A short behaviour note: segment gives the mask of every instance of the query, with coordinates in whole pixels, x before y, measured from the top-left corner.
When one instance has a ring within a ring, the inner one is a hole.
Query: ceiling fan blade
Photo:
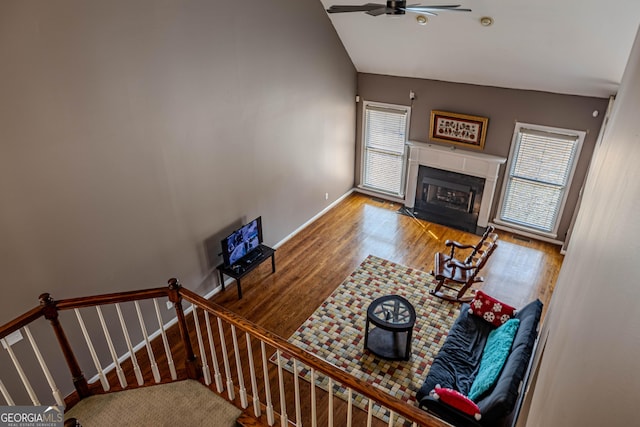
[[[472,10],[470,9],[465,9],[458,8],[456,9],[442,9],[446,11],[450,11],[467,12],[472,12]]]
[[[405,7],[410,8],[419,8],[440,9],[453,9],[458,8],[462,5],[432,5],[428,5],[412,4]]]
[[[431,11],[452,11],[467,12],[471,12],[471,9],[460,9],[458,4],[453,6],[414,6],[406,7],[405,10],[418,13],[422,12]]]
[[[377,16],[382,15],[387,13],[391,13],[395,10],[390,8],[384,7],[383,7],[376,9],[367,11],[366,14],[368,14],[372,16]]]
[[[357,12],[362,12],[362,11],[366,12],[377,9],[382,8],[386,8],[386,6],[382,4],[367,3],[367,4],[356,6],[358,5],[334,5],[330,7],[327,11],[329,13]]]
[[[430,11],[422,9],[418,10],[414,10],[413,8],[402,8],[407,12],[421,14],[432,16],[437,16],[437,13]]]

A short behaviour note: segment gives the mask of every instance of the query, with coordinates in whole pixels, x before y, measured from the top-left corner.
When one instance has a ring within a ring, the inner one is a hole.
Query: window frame
[[[521,122],[516,122],[512,137],[509,155],[503,179],[499,202],[497,207],[496,216],[494,220],[496,224],[531,233],[549,238],[556,239],[558,231],[564,212],[567,200],[571,187],[586,135],[585,131],[554,127]],[[529,129],[535,131],[560,135],[565,136],[576,137],[576,148],[574,157],[567,176],[566,184],[562,191],[561,199],[558,206],[558,214],[555,220],[552,230],[549,232],[536,228],[502,219],[501,217],[505,201],[507,187],[511,177],[514,164],[519,135],[522,129]]]
[[[386,103],[373,101],[364,100],[362,106],[361,138],[360,145],[360,183],[359,187],[363,189],[390,196],[395,198],[404,199],[406,191],[407,179],[408,153],[408,146],[411,115],[411,106],[407,105]],[[370,150],[367,146],[367,108],[369,106],[392,110],[406,111],[406,118],[404,142],[404,148],[401,156],[402,162],[402,166],[400,187],[400,191],[396,193],[377,188],[366,184],[366,176],[367,150]]]

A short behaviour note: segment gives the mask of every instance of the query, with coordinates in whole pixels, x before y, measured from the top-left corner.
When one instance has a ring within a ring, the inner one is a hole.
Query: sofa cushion
[[[524,379],[531,357],[536,338],[543,304],[537,299],[516,312],[515,318],[520,319],[520,324],[512,345],[510,354],[495,385],[476,402],[480,408],[483,416],[483,425],[492,425],[511,413],[515,406],[520,390],[521,383]]]
[[[424,383],[417,395],[418,402],[438,385],[444,388],[450,388],[458,391],[466,395],[469,391],[479,365],[487,338],[491,330],[495,329],[492,325],[475,316],[468,314],[469,304],[463,304],[459,315],[449,331],[447,338],[434,359]]]
[[[490,332],[482,356],[478,372],[472,384],[468,397],[472,400],[476,401],[482,394],[491,388],[496,381],[509,355],[514,338],[520,322],[520,319],[510,319],[500,327]]]
[[[486,294],[478,289],[474,298],[470,304],[470,313],[480,317],[496,326],[496,327],[500,326],[513,317],[515,313],[515,308]]]
[[[455,390],[447,388],[436,387],[430,394],[436,399],[439,399],[443,402],[468,415],[473,417],[477,420],[481,419],[480,409],[475,403],[466,396]]]

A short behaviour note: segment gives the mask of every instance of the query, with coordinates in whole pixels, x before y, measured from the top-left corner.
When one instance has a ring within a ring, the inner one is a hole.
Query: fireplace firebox
[[[474,233],[478,232],[477,225],[485,179],[477,177],[420,165],[419,168],[414,209],[422,219]]]

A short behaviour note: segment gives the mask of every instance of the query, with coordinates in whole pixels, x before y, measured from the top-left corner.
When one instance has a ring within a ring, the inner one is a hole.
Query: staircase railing
[[[49,294],[40,295],[40,305],[0,327],[0,338],[12,363],[5,363],[0,371],[0,391],[7,405],[71,405],[90,395],[188,378],[199,379],[217,393],[268,424],[318,426],[318,419],[329,426],[372,425],[381,421],[372,419],[374,405],[383,414],[388,425],[444,426],[448,424],[295,346],[284,339],[181,286],[176,279],[170,279],[167,287],[54,301]],[[64,360],[48,346],[43,353],[35,338],[43,339],[42,319],[49,320]],[[159,306],[169,301],[175,310],[175,317],[166,324]],[[72,382],[74,391],[64,399],[55,377],[62,378],[68,389]],[[11,344],[6,340],[17,333],[26,335],[29,344]],[[363,396],[367,403],[364,411],[353,406],[357,395]],[[96,374],[92,383],[85,378],[81,365]],[[337,387],[344,389],[348,397],[347,401],[335,398]],[[63,376],[60,371],[60,364],[65,363],[71,378]],[[38,367],[22,367],[36,359]],[[328,385],[320,386],[320,378],[328,378]],[[37,335],[31,332],[32,325],[39,328]],[[299,381],[306,372],[308,381]],[[284,364],[287,359],[290,365],[287,371]],[[185,311],[183,301],[190,305]],[[66,331],[71,329],[73,333],[68,337]]]

